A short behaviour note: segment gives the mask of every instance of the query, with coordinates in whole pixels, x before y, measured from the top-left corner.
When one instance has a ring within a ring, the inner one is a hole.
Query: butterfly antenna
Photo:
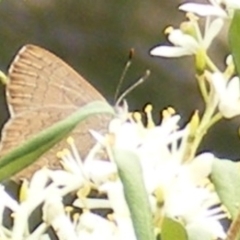
[[[134,54],[134,50],[132,47],[129,52],[128,59],[125,65],[119,80],[118,83],[115,93],[114,98],[114,102],[116,102],[119,95],[120,89],[122,85],[122,84],[127,72],[130,67],[132,63],[132,61]]]
[[[121,94],[117,100],[115,104],[115,106],[118,106],[128,94],[138,86],[142,84],[149,76],[151,72],[149,71],[151,70],[146,70],[145,74],[134,83]]]

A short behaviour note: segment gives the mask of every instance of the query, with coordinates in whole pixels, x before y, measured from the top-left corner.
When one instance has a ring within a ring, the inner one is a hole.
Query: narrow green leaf
[[[215,159],[214,163],[213,164],[213,169],[211,175],[211,179],[221,200],[224,205],[228,210],[233,218],[234,219],[237,215],[239,210],[240,204],[240,172],[237,163],[232,162],[232,161],[220,159]]]
[[[132,152],[124,150],[114,149],[113,151],[114,159],[118,167],[119,175],[123,183],[125,196],[131,215],[134,227],[135,232],[138,240],[154,240],[153,221],[148,197],[143,179],[142,169],[137,155]]]
[[[240,10],[235,10],[234,14],[229,30],[229,37],[228,35],[230,47],[233,58],[236,68],[239,76],[240,74],[240,36]]]
[[[35,161],[44,153],[51,148],[58,142],[68,135],[79,123],[91,115],[101,113],[107,113],[111,114],[115,113],[108,103],[97,101],[88,104],[81,108],[77,111],[65,119],[44,130],[37,135],[27,141],[0,159],[0,181],[8,178],[21,170],[31,164]]]
[[[170,218],[165,217],[162,224],[161,231],[161,240],[187,240],[188,238],[187,233],[185,229],[181,223],[177,221]]]

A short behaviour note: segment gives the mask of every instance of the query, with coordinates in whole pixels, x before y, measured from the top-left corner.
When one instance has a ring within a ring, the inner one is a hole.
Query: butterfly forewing
[[[6,92],[10,115],[10,119],[3,128],[0,149],[0,156],[2,156],[14,148],[44,129],[65,118],[82,106],[92,101],[97,100],[105,101],[101,94],[94,88],[82,77],[58,57],[46,50],[36,46],[30,45],[26,45],[18,52],[9,69],[9,82],[6,88]],[[107,128],[110,116],[106,115],[95,115],[78,125],[72,134],[75,139],[80,152],[84,157],[87,153],[94,142],[88,131],[92,129],[103,131]],[[51,167],[55,166],[59,166],[59,161],[56,156],[57,151],[61,150],[65,144],[64,140],[52,149],[41,157],[38,161],[25,169],[15,176],[15,178],[31,176],[34,171],[39,168],[47,165]]]
[[[104,98],[82,77],[58,57],[48,51],[36,46],[31,45],[27,45],[20,50],[10,67],[9,71],[10,83],[7,88],[8,100],[9,104],[13,107],[16,113],[19,107],[24,107],[28,109],[32,109],[38,107],[46,106],[54,104],[59,105],[61,104],[79,107],[93,100],[104,100]]]

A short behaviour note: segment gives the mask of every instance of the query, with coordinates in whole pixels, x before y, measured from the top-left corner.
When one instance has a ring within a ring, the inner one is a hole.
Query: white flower
[[[176,218],[182,220],[186,226],[195,224],[199,227],[203,228],[203,224],[206,229],[214,238],[221,237],[226,235],[218,219],[226,218],[226,213],[222,214],[222,209],[218,208],[211,209],[212,206],[216,204],[219,200],[216,194],[208,189],[201,187],[202,182],[208,177],[211,172],[214,156],[209,153],[203,153],[195,158],[189,163],[181,164],[173,164],[167,168],[163,164],[162,169],[159,169],[158,182],[159,186],[162,190],[163,196],[163,203],[164,201],[163,209],[166,215],[172,218]],[[208,223],[209,225],[205,224],[203,223]]]
[[[200,16],[206,17],[207,16],[216,16],[220,17],[225,18],[228,16],[225,10],[223,9],[218,5],[213,6],[213,5],[202,4],[194,3],[186,3],[179,6],[179,9],[186,12],[191,12]]]
[[[163,46],[161,45],[153,48],[150,52],[151,55],[163,57],[178,57],[190,55],[194,55],[203,50],[206,51],[209,47],[214,38],[217,36],[221,29],[223,25],[223,21],[220,19],[215,19],[208,25],[206,24],[204,37],[199,32],[197,28],[196,30],[197,36],[195,37],[183,32],[181,29],[175,29],[171,30],[168,36],[168,40],[174,45],[172,46]]]
[[[198,189],[199,184],[211,173],[212,163],[214,158],[212,154],[208,153],[204,153],[193,159],[190,163],[180,164],[176,161],[175,166],[172,160],[172,164],[160,166],[156,171],[157,172],[155,181],[158,186],[162,189],[165,201],[165,209],[166,213],[173,217],[179,217],[183,218],[184,215],[191,213],[194,208],[198,207],[205,197],[205,191]],[[193,197],[189,198],[189,193]]]
[[[136,139],[141,139],[141,145],[139,145],[136,152],[139,156],[143,171],[143,176],[149,195],[160,187],[163,193],[164,207],[164,211],[168,216],[180,218],[188,224],[197,221],[202,216],[208,212],[209,205],[206,206],[206,202],[213,202],[213,196],[207,189],[199,188],[199,186],[202,180],[209,176],[211,172],[212,163],[214,156],[209,153],[205,153],[198,156],[189,163],[183,163],[183,152],[188,134],[188,128],[178,131],[176,129],[178,118],[171,117],[162,124],[162,125],[146,130],[145,134],[139,135],[142,137],[137,137],[137,132],[139,131],[134,132]],[[111,191],[114,198],[109,195],[110,202],[114,203],[113,208],[116,213],[120,212],[121,214],[125,212],[129,214],[122,208],[127,204],[120,201],[123,197],[119,197],[116,193]],[[128,131],[121,131],[121,125],[116,134],[116,139],[121,135],[120,141],[118,146],[124,146],[124,139],[128,136],[127,132],[131,132],[130,125],[128,125]],[[107,183],[103,186],[108,186],[108,189],[118,189],[113,183]],[[215,220],[217,225],[221,226],[217,220]],[[157,150],[165,149],[163,152]],[[134,150],[134,145],[132,145],[132,150]],[[115,186],[111,188],[110,186]]]
[[[88,174],[89,178],[95,183],[98,184],[106,182],[113,176],[117,175],[117,168],[115,163],[109,161],[95,160],[91,162],[86,164],[85,166],[85,170]]]
[[[186,225],[186,229],[188,233],[189,237],[189,239],[193,239],[191,236],[191,232],[196,233],[192,236],[195,237],[196,235],[197,232],[199,237],[198,239],[226,239],[226,232],[225,232],[223,227],[219,222],[214,219],[207,219],[206,217],[196,222],[192,222]]]
[[[156,160],[158,162],[161,158],[161,156],[164,156],[169,153],[168,146],[171,142],[179,140],[185,133],[182,131],[176,131],[177,125],[180,119],[180,115],[176,115],[170,117],[164,121],[159,125],[148,128],[143,126],[138,123],[132,122],[125,122],[114,125],[114,129],[112,126],[112,123],[110,123],[110,129],[111,133],[115,135],[115,140],[114,145],[116,148],[129,150],[135,152],[139,157],[143,161],[147,161],[147,165],[155,164]]]
[[[113,181],[115,182],[110,182],[106,183],[102,186],[101,186],[100,190],[106,192],[107,195],[114,213],[113,217],[117,224],[118,228],[118,233],[120,237],[120,239],[127,239],[136,240],[136,238],[131,218],[127,203],[126,202],[123,190],[123,186],[121,182],[119,181]]]
[[[100,239],[107,240],[119,240],[119,238],[117,235],[117,229],[114,223],[104,218],[93,213],[85,211],[79,218],[79,223],[77,224],[76,229],[78,233],[78,239],[91,240],[102,240]]]
[[[219,102],[218,105],[219,110],[224,117],[227,118],[231,118],[240,114],[240,89],[239,78],[237,77],[233,77],[232,79],[228,80],[224,78],[223,74],[217,72],[213,74],[212,75],[210,80],[211,82],[213,87],[216,94],[216,96]]]
[[[22,238],[28,225],[29,217],[34,209],[43,203],[43,221],[28,237],[32,239],[48,238],[45,234],[48,226],[52,227],[59,239],[83,239],[90,240],[101,239],[118,240],[125,239],[136,240],[134,228],[129,209],[125,198],[123,186],[117,174],[117,168],[114,162],[100,160],[98,152],[102,147],[95,146],[90,152],[85,161],[81,160],[73,141],[70,141],[71,150],[61,154],[64,170],[55,170],[43,169],[35,173],[29,186],[27,198],[16,207],[12,234],[13,238]],[[179,218],[188,226],[192,224],[203,227],[207,227],[206,222],[215,229],[206,228],[215,237],[223,236],[224,232],[218,220],[222,217],[219,209],[209,210],[217,197],[199,184],[210,174],[213,155],[209,153],[205,153],[198,156],[190,162],[184,162],[183,158],[189,133],[189,126],[179,130],[178,123],[180,119],[180,115],[174,115],[173,110],[168,109],[163,116],[163,122],[159,125],[155,126],[146,110],[148,121],[147,128],[139,121],[116,119],[111,122],[109,135],[105,136],[96,133],[92,133],[103,147],[109,136],[113,139],[114,147],[130,150],[137,154],[143,171],[143,176],[151,206],[152,214],[157,219],[160,208],[156,205],[160,202],[154,191],[160,189],[163,193],[163,208],[161,213],[174,218]],[[73,216],[73,221],[65,212],[61,197],[70,192],[77,192],[78,199],[72,205],[83,209],[83,214]],[[108,219],[89,212],[93,209],[112,209],[112,214]],[[99,193],[106,192],[106,199],[89,196],[90,190],[94,188]]]
[[[186,12],[191,12],[200,16],[206,17],[207,16],[215,16],[223,18],[225,18],[229,17],[229,14],[231,17],[232,10],[240,8],[240,4],[239,0],[210,0],[211,5],[207,4],[189,3],[187,3],[180,5],[179,9]]]
[[[47,197],[43,207],[43,217],[44,221],[54,229],[56,234],[57,235],[59,240],[78,240],[78,237],[75,231],[74,226],[67,215],[66,215],[64,210],[64,206],[62,203],[62,199],[61,199],[59,191],[55,190],[57,191],[52,191],[52,193]]]
[[[4,208],[8,208],[13,212],[17,211],[19,207],[19,205],[17,201],[15,200],[5,191],[4,186],[0,185],[0,217],[4,216],[3,215],[3,212]]]

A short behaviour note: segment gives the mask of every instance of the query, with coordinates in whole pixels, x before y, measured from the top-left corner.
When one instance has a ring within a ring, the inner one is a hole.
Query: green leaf
[[[240,74],[240,36],[240,10],[235,10],[234,14],[229,30],[229,37],[228,35],[230,47],[233,57],[234,62],[239,76]]]
[[[150,205],[143,178],[142,170],[138,156],[132,152],[124,150],[117,149],[113,149],[113,155],[117,165],[119,174],[124,187],[124,192],[125,196],[131,215],[134,227],[135,232],[138,240],[155,240],[153,224],[153,220],[151,212]]]
[[[44,153],[69,134],[80,122],[84,120],[91,115],[101,113],[105,113],[114,114],[113,108],[110,107],[110,105],[104,102],[97,101],[88,104],[81,108],[77,111],[65,119],[60,121],[52,126],[44,130],[37,135],[27,141],[0,159],[0,181],[8,178],[21,170],[31,164],[35,161]]]
[[[213,169],[211,175],[211,179],[214,185],[219,196],[221,201],[228,210],[230,213],[233,219],[237,216],[239,210],[240,204],[240,175],[239,166],[238,164],[228,160],[219,159],[215,159],[213,163]]]
[[[161,240],[187,240],[188,238],[187,232],[186,231],[182,224],[179,222],[170,218],[165,217],[162,224],[161,231]]]

